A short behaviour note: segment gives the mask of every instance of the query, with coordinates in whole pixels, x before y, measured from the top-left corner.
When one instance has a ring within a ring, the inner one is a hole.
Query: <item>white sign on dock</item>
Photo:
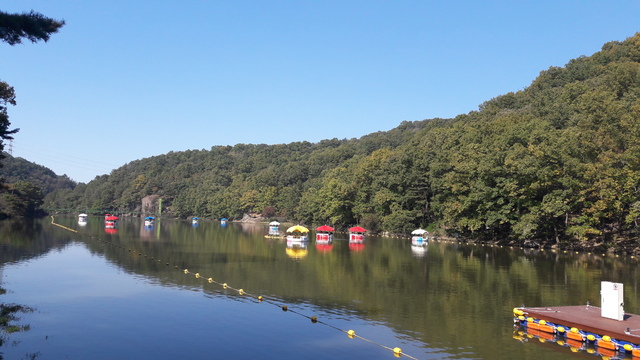
[[[621,321],[624,320],[624,312],[623,305],[624,307],[623,294],[623,284],[621,283],[602,281],[601,284],[601,316],[603,317]]]

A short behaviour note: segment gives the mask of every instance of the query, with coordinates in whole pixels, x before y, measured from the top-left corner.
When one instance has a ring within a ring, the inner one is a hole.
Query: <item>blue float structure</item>
[[[222,226],[226,226],[227,222],[227,219],[226,218],[222,218],[221,220],[221,224]]]
[[[428,245],[428,241],[429,239],[427,235],[429,231],[420,228],[413,231],[412,232],[412,246],[416,246],[423,247]]]
[[[593,306],[588,303],[581,306],[531,307],[513,308],[514,323],[517,328],[516,338],[525,333],[546,340],[552,340],[561,345],[569,346],[573,349],[584,350],[593,348],[601,355],[611,358],[616,356],[640,358],[640,316],[623,312],[623,284],[604,281],[601,284],[602,307]]]
[[[150,228],[154,226],[155,218],[151,216],[149,216],[145,218],[144,225],[146,228]]]
[[[269,224],[268,236],[273,237],[278,237],[280,236],[280,232],[279,228],[280,224],[278,221],[271,221]]]
[[[198,225],[199,221],[199,218],[197,217],[193,217],[192,220],[192,225]]]

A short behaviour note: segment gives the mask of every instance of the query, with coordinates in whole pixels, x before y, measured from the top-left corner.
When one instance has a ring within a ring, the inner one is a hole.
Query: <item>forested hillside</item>
[[[190,216],[240,218],[245,212],[262,213],[267,217],[279,216],[310,225],[329,224],[341,229],[358,223],[372,231],[406,232],[421,225],[451,235],[480,239],[555,243],[571,246],[589,243],[609,244],[627,240],[634,247],[640,212],[640,33],[622,42],[609,42],[592,56],[573,59],[563,67],[553,67],[543,71],[526,89],[496,97],[480,105],[479,110],[450,119],[437,119],[402,123],[397,129],[348,140],[325,140],[315,144],[304,142],[279,145],[252,145],[218,146],[210,149],[171,153],[132,162],[87,184],[81,184],[72,190],[54,192],[48,196],[46,206],[53,208],[110,209],[124,212],[139,209],[143,196],[160,195],[168,213],[181,217]]]
[[[276,145],[266,145],[238,144],[234,146],[216,146],[208,150],[198,150],[175,152],[131,162],[107,175],[99,177],[88,184],[81,184],[72,191],[59,191],[47,197],[45,207],[53,208],[104,209],[121,212],[140,210],[141,199],[148,195],[160,195],[163,200],[163,207],[169,215],[181,217],[194,216],[220,218],[237,218],[248,212],[289,218],[301,221],[298,210],[302,194],[321,180],[326,172],[338,166],[352,163],[380,148],[395,148],[409,140],[420,130],[424,128],[427,121],[405,122],[391,131],[374,133],[358,139],[340,140],[324,140],[315,144],[304,142]]]
[[[2,179],[2,183],[9,184],[14,184],[20,182],[29,182],[40,188],[44,195],[48,194],[56,190],[67,189],[73,189],[77,184],[65,175],[59,176],[50,169],[19,157],[14,157],[4,151],[2,157],[0,171],[0,179]]]
[[[43,203],[44,196],[57,190],[65,190],[69,191],[75,187],[76,183],[69,179],[66,175],[60,176],[56,175],[53,171],[47,168],[28,161],[22,158],[16,158],[3,151],[0,172],[1,185],[0,188],[0,218],[4,218],[14,216],[35,216],[42,213],[40,207]]]

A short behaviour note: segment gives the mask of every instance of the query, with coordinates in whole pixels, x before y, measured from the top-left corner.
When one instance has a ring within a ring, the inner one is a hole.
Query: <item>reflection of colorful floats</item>
[[[334,246],[332,243],[328,244],[316,243],[316,249],[321,253],[327,253],[332,251]]]
[[[87,224],[88,216],[87,214],[83,213],[82,213],[78,215],[78,224],[82,226],[86,225]]]
[[[308,250],[307,248],[308,242],[304,241],[293,241],[287,240],[286,254],[293,260],[301,260],[308,255]]]
[[[310,230],[305,227],[300,225],[296,225],[291,227],[286,230],[287,234],[287,242],[305,242],[309,240],[308,235],[309,231]]]
[[[554,342],[560,345],[571,347],[571,351],[583,350],[609,357],[619,356],[624,357],[630,355],[634,358],[640,358],[640,319],[638,315],[626,314],[627,318],[623,321],[604,318],[600,316],[600,307],[588,306],[570,306],[547,308],[513,308],[515,328],[514,338],[524,342],[526,337],[536,337],[542,340]]]
[[[108,229],[116,229],[117,227],[119,218],[117,216],[109,215],[111,214],[106,214],[105,217],[105,228]]]

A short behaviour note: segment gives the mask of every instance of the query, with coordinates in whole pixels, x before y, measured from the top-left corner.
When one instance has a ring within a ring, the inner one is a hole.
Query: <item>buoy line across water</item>
[[[353,339],[357,338],[364,341],[378,346],[391,352],[397,357],[406,357],[410,359],[418,360],[418,359],[403,352],[401,348],[397,347],[392,348],[356,334],[355,330],[345,330],[320,320],[315,316],[310,316],[298,311],[289,308],[289,306],[281,303],[274,299],[261,295],[257,295],[246,292],[244,289],[231,287],[225,282],[222,283],[215,280],[211,277],[204,276],[199,273],[194,273],[186,268],[182,269],[174,265],[174,269],[182,271],[186,275],[192,275],[197,279],[202,279],[210,284],[216,284],[227,290],[232,290],[243,296],[254,298],[259,303],[265,302],[278,307],[284,312],[292,313],[308,319],[313,323],[321,324],[345,333],[348,337]],[[53,215],[51,215],[51,224],[61,228],[75,233],[82,236],[86,237],[132,252],[132,250],[105,240],[86,234],[81,233],[74,229],[56,223]],[[156,259],[138,252],[138,255],[158,263],[163,262],[159,259]],[[165,266],[171,266],[170,262],[166,262]]]

